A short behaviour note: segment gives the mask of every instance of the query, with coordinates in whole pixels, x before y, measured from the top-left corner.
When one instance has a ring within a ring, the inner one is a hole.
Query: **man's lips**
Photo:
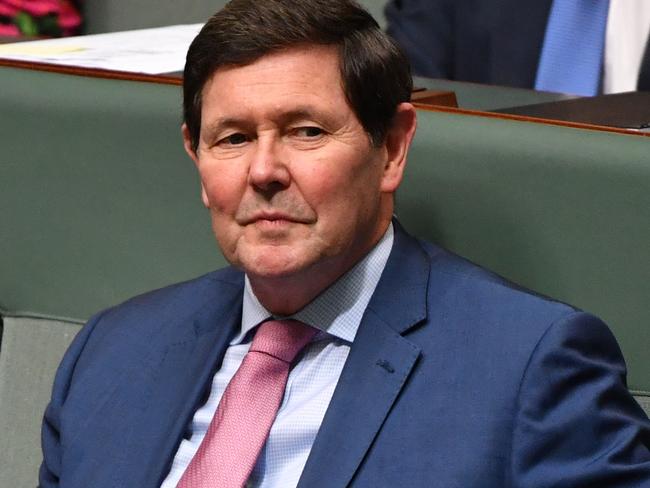
[[[242,220],[241,223],[243,225],[248,225],[253,223],[262,222],[275,222],[279,223],[283,222],[296,223],[308,223],[305,219],[283,213],[277,212],[260,212],[253,215]]]

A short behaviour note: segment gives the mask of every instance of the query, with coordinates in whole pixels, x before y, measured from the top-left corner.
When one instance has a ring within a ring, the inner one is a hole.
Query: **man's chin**
[[[251,277],[270,280],[288,278],[299,275],[304,270],[309,267],[311,263],[302,256],[298,256],[294,249],[290,249],[289,246],[262,246],[262,248],[255,249],[243,256],[240,262],[240,267]]]

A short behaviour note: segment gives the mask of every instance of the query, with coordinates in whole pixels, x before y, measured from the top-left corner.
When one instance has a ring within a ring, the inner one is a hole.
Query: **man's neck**
[[[336,261],[339,257],[321,260],[313,266],[288,276],[272,277],[248,275],[252,290],[259,301],[268,311],[277,316],[289,316],[300,310],[313,300],[357,264],[373,249],[386,233],[390,224],[390,220],[379,234],[357,255],[348,257],[345,261]]]

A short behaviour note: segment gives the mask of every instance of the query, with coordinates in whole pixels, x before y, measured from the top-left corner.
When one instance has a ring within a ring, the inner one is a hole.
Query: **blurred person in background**
[[[650,48],[648,44],[650,25],[650,1],[645,0],[391,0],[385,10],[388,23],[388,33],[399,43],[410,59],[415,74],[420,76],[534,89],[588,96],[599,94],[650,89]]]

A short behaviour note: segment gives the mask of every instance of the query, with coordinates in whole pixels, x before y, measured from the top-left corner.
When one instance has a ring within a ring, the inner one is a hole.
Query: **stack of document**
[[[159,74],[182,71],[185,63],[185,58],[188,47],[201,28],[203,24],[190,24],[102,34],[4,44],[0,44],[0,58],[38,63],[44,63],[89,68],[149,74]]]

